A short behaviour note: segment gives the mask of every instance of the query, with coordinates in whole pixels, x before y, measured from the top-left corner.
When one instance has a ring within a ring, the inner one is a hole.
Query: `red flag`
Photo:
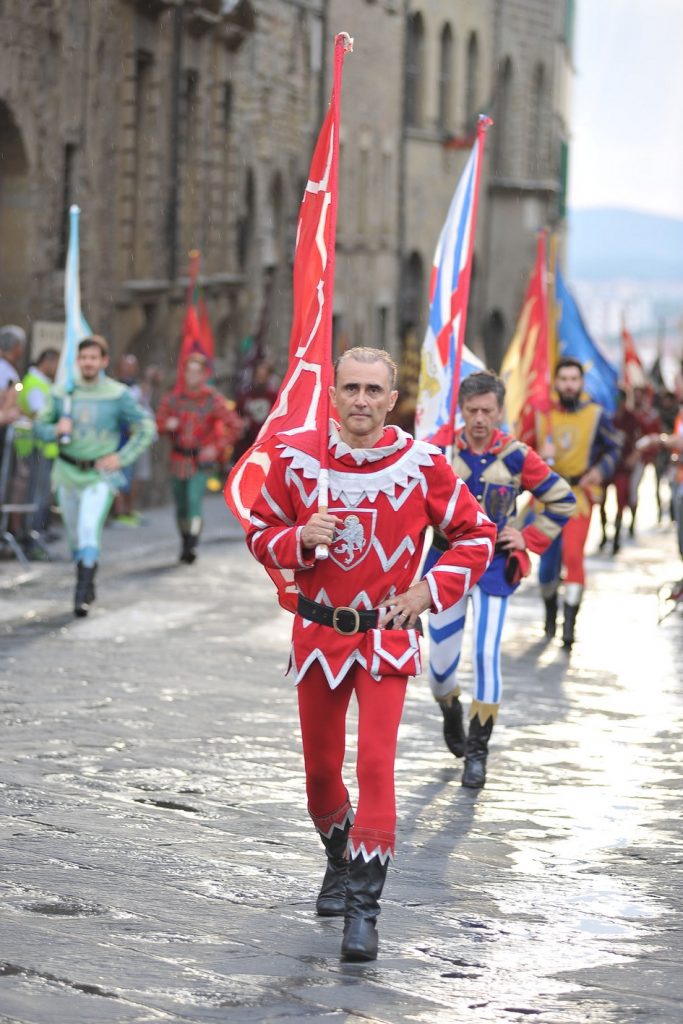
[[[626,388],[647,387],[648,381],[641,361],[636,348],[634,339],[623,322],[621,334],[623,357],[622,383]]]
[[[215,351],[213,334],[207,311],[198,282],[200,254],[196,249],[190,253],[190,277],[185,314],[183,322],[180,351],[179,352],[175,387],[176,391],[183,390],[185,365],[190,355],[197,354],[203,355],[207,362],[207,376],[212,376]]]
[[[548,338],[548,306],[545,231],[538,235],[536,260],[530,279],[516,331],[503,360],[500,374],[506,385],[506,413],[510,427],[514,429],[525,406],[546,414],[551,408]]]
[[[276,434],[298,435],[314,431],[318,435],[321,476],[327,467],[328,449],[327,444],[329,409],[328,386],[331,381],[333,296],[336,223],[341,81],[344,56],[351,48],[349,37],[343,32],[335,38],[334,80],[329,108],[321,129],[310,166],[309,177],[300,209],[293,268],[293,315],[289,349],[289,365],[276,401],[255,442],[229,474],[224,491],[227,504],[246,530],[252,505],[266,478],[270,464],[269,444]],[[296,596],[292,571],[267,568],[276,585],[280,604],[289,610],[295,610]],[[321,493],[320,506],[326,505],[326,495]]]

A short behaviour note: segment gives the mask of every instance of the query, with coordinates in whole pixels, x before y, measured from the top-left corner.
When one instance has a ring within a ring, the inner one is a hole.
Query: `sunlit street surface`
[[[3,764],[1,777],[3,906],[0,930],[0,1022],[16,1024],[183,1021],[430,1022],[679,1022],[683,1014],[681,959],[682,864],[683,619],[678,611],[657,624],[666,585],[681,576],[673,534],[644,507],[637,536],[617,556],[593,554],[572,657],[541,637],[541,599],[533,581],[511,603],[504,649],[505,696],[491,746],[487,786],[479,793],[460,787],[460,766],[442,743],[439,715],[424,678],[412,682],[400,736],[397,782],[399,809],[398,860],[388,879],[380,922],[380,957],[369,967],[339,963],[341,921],[316,919],[313,903],[323,869],[323,850],[307,817],[294,692],[282,673],[287,661],[289,618],[276,607],[271,585],[248,553],[218,498],[209,502],[207,531],[195,567],[179,566],[169,509],[154,510],[139,530],[108,529],[97,604],[88,619],[75,621],[70,613],[72,570],[63,560],[40,565],[28,579],[10,561],[1,563]],[[469,657],[462,682],[469,697]]]

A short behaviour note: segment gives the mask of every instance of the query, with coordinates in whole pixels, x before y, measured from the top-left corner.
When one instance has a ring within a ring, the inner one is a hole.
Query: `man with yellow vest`
[[[50,477],[52,462],[59,452],[55,442],[44,443],[33,436],[32,423],[46,405],[56,374],[60,355],[56,349],[48,348],[43,351],[17,386],[17,403],[21,416],[15,427],[14,442],[17,459],[16,475],[23,492],[23,500],[36,505],[35,512],[28,514],[24,526],[25,542],[31,552],[35,535],[44,533],[48,526],[51,492]]]
[[[539,576],[546,611],[545,632],[549,638],[555,635],[561,570],[564,566],[564,598],[563,645],[568,652],[574,643],[576,618],[585,583],[584,552],[593,505],[600,499],[602,487],[613,475],[621,452],[622,436],[604,409],[584,395],[584,373],[582,363],[570,357],[564,357],[557,363],[553,386],[558,397],[548,414],[527,409],[523,415],[520,427],[520,440],[534,448],[571,486],[576,499],[576,513],[569,519],[562,532],[541,556]]]

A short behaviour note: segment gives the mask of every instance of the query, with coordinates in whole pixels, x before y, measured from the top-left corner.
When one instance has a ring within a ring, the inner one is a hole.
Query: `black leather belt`
[[[96,460],[86,460],[76,459],[61,452],[57,455],[59,459],[77,467],[80,471],[86,471],[94,469],[96,466]]]
[[[297,606],[297,611],[303,618],[332,628],[341,635],[349,636],[378,627],[380,613],[379,609],[359,610],[348,606],[332,607],[315,602],[299,594]],[[418,617],[414,627],[420,635],[424,634],[422,624]],[[397,628],[393,623],[384,628]]]

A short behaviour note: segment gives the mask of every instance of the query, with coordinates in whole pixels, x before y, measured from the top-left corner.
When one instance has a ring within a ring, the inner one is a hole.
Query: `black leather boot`
[[[191,565],[196,559],[196,551],[197,537],[188,533],[182,533],[182,547],[180,557],[180,561]]]
[[[545,635],[549,638],[554,638],[556,631],[556,625],[558,605],[557,593],[544,598],[545,612],[545,620],[544,629]]]
[[[349,862],[345,856],[350,822],[347,821],[343,829],[333,827],[330,837],[319,833],[327,854],[327,865],[321,888],[316,903],[316,911],[319,916],[341,916],[345,914],[346,904],[346,896]]]
[[[97,566],[85,567],[81,561],[77,564],[77,579],[74,603],[74,612],[77,617],[83,617],[87,616],[92,598],[90,598],[90,594],[94,595],[94,578]]]
[[[579,608],[579,604],[573,605],[565,603],[564,609],[563,633],[562,634],[563,646],[566,650],[570,650],[575,640],[575,628],[576,620]]]
[[[90,579],[88,589],[86,595],[86,602],[90,605],[94,602],[96,597],[95,584],[95,578],[98,566],[97,562],[92,568],[92,575]]]
[[[359,962],[375,960],[377,956],[378,946],[377,918],[380,912],[379,900],[385,883],[388,866],[388,860],[383,864],[378,856],[373,856],[367,863],[360,854],[349,861],[349,868],[345,917],[341,954],[342,960]]]
[[[488,751],[488,744],[494,724],[493,716],[489,716],[485,724],[481,725],[480,718],[476,715],[470,720],[465,757],[465,763],[461,783],[464,787],[476,789],[481,788],[485,785],[486,777],[486,766]]]
[[[463,709],[458,697],[456,695],[448,705],[443,701],[438,701],[443,717],[443,734],[446,745],[452,754],[457,758],[461,758],[465,755],[466,737],[463,719]]]

